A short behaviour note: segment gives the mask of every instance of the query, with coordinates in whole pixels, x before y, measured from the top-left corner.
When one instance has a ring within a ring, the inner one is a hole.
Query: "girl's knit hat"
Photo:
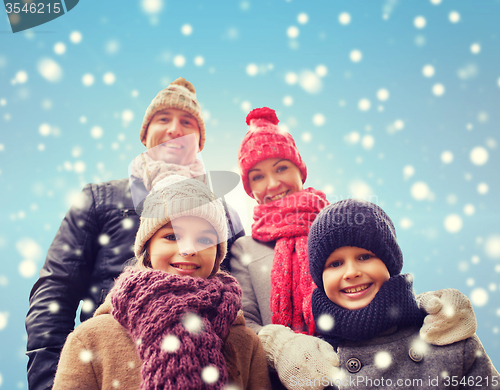
[[[224,208],[220,200],[215,198],[207,185],[197,180],[176,175],[172,175],[163,179],[156,184],[146,198],[141,215],[139,228],[136,236],[134,250],[136,258],[141,255],[148,240],[160,229],[169,222],[181,217],[192,216],[204,219],[212,225],[218,235],[218,249],[213,274],[217,273],[221,262],[227,253],[227,223]]]
[[[303,175],[303,184],[307,176],[307,168],[301,157],[293,139],[291,135],[287,132],[278,128],[279,121],[274,110],[266,107],[253,109],[247,116],[246,122],[249,126],[249,130],[245,136],[240,146],[238,154],[238,161],[244,188],[248,195],[253,198],[253,195],[249,185],[248,173],[256,164],[264,160],[272,158],[280,158],[289,160],[297,166]]]
[[[403,258],[401,250],[397,242],[395,229],[390,217],[378,206],[369,202],[353,199],[346,199],[335,203],[323,209],[318,215],[311,226],[308,238],[309,268],[313,280],[319,288],[324,289],[322,275],[326,261],[332,252],[339,248],[346,246],[355,246],[371,251],[385,263],[391,277],[400,273],[403,265]]]
[[[203,149],[206,137],[205,123],[201,112],[201,108],[197,100],[194,86],[188,81],[181,77],[179,77],[168,86],[157,94],[148,107],[144,116],[140,133],[141,142],[146,146],[146,137],[148,127],[154,115],[159,111],[171,108],[174,108],[185,111],[192,115],[198,122],[200,133],[200,141],[199,143],[200,151]]]

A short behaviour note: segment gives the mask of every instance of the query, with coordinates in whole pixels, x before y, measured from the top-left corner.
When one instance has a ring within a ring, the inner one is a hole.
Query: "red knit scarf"
[[[267,242],[276,240],[273,263],[271,274],[271,302],[272,324],[279,324],[289,327],[296,332],[311,334],[316,330],[312,314],[311,301],[312,292],[316,287],[310,276],[307,251],[307,239],[310,226],[319,212],[328,204],[325,193],[312,188],[308,188],[268,204],[257,205],[254,209],[254,223],[252,227],[252,237],[257,241]]]

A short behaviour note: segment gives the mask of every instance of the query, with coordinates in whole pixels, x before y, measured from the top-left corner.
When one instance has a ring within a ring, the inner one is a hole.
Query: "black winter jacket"
[[[74,329],[76,312],[82,299],[83,303],[80,318],[82,322],[91,317],[95,309],[102,304],[108,292],[128,261],[134,257],[133,247],[140,220],[135,210],[130,191],[128,178],[97,184],[89,184],[85,186],[78,200],[67,213],[48,251],[45,263],[40,272],[40,277],[33,287],[30,296],[30,308],[26,318],[26,327],[28,335],[27,350],[28,360],[28,381],[30,390],[51,390],[61,350],[69,333]],[[228,247],[238,238],[244,234],[243,228],[236,212],[232,209],[228,227],[237,233],[228,243]]]

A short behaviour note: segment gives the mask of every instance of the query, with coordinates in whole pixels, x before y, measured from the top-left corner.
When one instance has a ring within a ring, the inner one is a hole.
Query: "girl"
[[[228,383],[242,389],[269,389],[270,385],[264,353],[259,338],[247,327],[241,312],[241,290],[234,278],[218,269],[226,253],[227,224],[223,207],[219,200],[215,200],[206,185],[198,181],[174,175],[159,181],[146,199],[134,247],[137,263],[122,273],[102,306],[98,308],[93,318],[81,324],[67,339],[60,358],[53,389],[183,389],[222,389]]]
[[[250,112],[246,119],[249,129],[240,146],[238,157],[243,185],[248,195],[257,200],[258,204],[254,209],[254,222],[251,236],[239,238],[231,248],[231,270],[243,289],[243,309],[248,326],[261,336],[270,368],[275,368],[282,383],[289,388],[297,388],[291,378],[311,378],[331,374],[339,359],[330,345],[317,337],[312,337],[315,333],[315,325],[311,305],[312,292],[315,287],[310,275],[307,252],[307,237],[310,226],[316,216],[328,203],[324,193],[313,188],[302,188],[307,176],[307,169],[291,135],[277,127],[278,119],[273,109],[259,108]],[[448,330],[458,325],[459,320],[449,321],[436,312],[432,312],[431,320],[422,328],[422,334],[435,344],[454,342],[460,340],[448,337]],[[475,319],[473,313],[468,311],[473,320],[462,324],[467,338],[475,332]],[[468,298],[460,296],[461,300],[452,302],[454,308],[468,307]]]
[[[318,288],[313,292],[312,307],[319,334],[337,350],[342,373],[335,378],[331,378],[330,384],[344,388],[366,389],[374,387],[397,388],[442,389],[498,388],[500,377],[476,335],[464,339],[458,334],[453,335],[461,342],[439,347],[427,344],[418,336],[425,314],[418,307],[412,287],[411,275],[402,275],[403,255],[397,242],[394,225],[385,212],[373,203],[350,199],[338,202],[324,209],[312,224],[309,236],[309,258],[311,275]],[[451,313],[450,317],[460,317],[460,313]],[[460,293],[456,290],[451,290],[457,297]],[[461,330],[457,328],[451,331],[457,334]]]

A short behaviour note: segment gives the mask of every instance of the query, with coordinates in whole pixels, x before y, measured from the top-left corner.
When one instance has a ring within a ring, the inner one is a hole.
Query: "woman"
[[[315,287],[309,272],[307,249],[307,237],[310,227],[316,216],[328,203],[324,193],[313,188],[302,188],[307,176],[307,169],[291,135],[277,127],[279,121],[273,109],[259,108],[250,112],[246,119],[249,129],[240,146],[238,157],[243,185],[248,195],[256,200],[258,204],[254,209],[254,222],[251,236],[239,238],[231,248],[231,270],[243,289],[243,309],[248,326],[260,336],[271,368],[275,368],[282,383],[289,388],[294,388],[301,379],[305,381],[312,378],[330,377],[338,364],[338,357],[329,344],[314,336],[315,325],[311,307],[311,295]],[[450,319],[437,308],[436,300],[441,299],[434,293],[426,293],[435,296],[434,301],[425,294],[421,294],[422,301],[428,303],[422,308],[430,314],[420,332],[429,342],[435,344],[456,342],[460,340],[450,340],[447,330],[457,326],[464,326],[464,338],[474,335],[476,327],[475,318],[467,298],[462,295],[463,302],[450,302],[455,311],[463,310],[470,321],[460,322],[460,318]],[[323,389],[317,384],[310,389]]]

